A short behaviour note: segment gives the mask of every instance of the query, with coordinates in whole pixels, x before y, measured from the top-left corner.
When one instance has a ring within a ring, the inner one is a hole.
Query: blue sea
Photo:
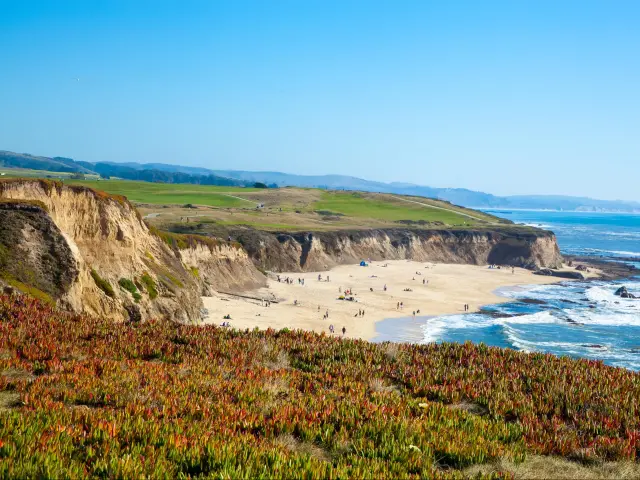
[[[615,296],[614,292],[622,285],[626,285],[630,292],[640,296],[640,277],[616,281],[565,282],[554,285],[508,288],[496,292],[512,300],[504,304],[488,306],[480,313],[464,314],[422,319],[413,329],[412,336],[419,332],[423,342],[460,342],[469,341],[530,352],[536,351],[599,360],[611,365],[640,371],[640,300],[624,299]],[[515,222],[541,227],[556,233],[562,253],[596,257],[602,259],[634,264],[630,259],[640,256],[640,215],[569,212],[491,210],[492,213]]]

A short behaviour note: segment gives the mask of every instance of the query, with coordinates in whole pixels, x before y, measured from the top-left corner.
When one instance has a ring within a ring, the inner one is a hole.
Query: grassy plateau
[[[423,227],[436,228],[482,226],[503,224],[504,220],[484,213],[453,205],[440,200],[375,193],[359,192],[329,191],[317,189],[297,188],[261,189],[252,188],[154,183],[111,179],[113,180],[65,180],[67,184],[88,186],[111,194],[124,196],[134,203],[149,222],[164,230],[180,223],[189,223],[194,233],[223,234],[220,230],[234,226],[249,227],[271,231],[310,229],[317,230],[330,230],[352,228],[386,228],[390,227],[417,228]],[[195,224],[201,225],[196,230]]]
[[[163,322],[126,323],[62,313],[30,297],[0,295],[0,477],[7,478],[461,478],[466,477],[507,478],[534,461],[536,468],[528,473],[550,477],[549,464],[567,474],[578,470],[580,478],[594,478],[594,471],[637,476],[640,450],[640,374],[599,363],[469,344],[411,345],[369,343],[298,331],[238,331],[210,326],[189,326]]]

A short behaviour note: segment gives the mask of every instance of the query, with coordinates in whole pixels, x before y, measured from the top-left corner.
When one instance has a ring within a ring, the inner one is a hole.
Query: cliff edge
[[[346,230],[326,232],[276,233],[252,230],[236,230],[233,234],[261,269],[279,271],[306,271],[325,270],[339,264],[355,263],[365,259],[379,260],[406,259],[446,263],[457,263],[481,265],[489,264],[510,265],[533,269],[542,268],[559,268],[562,264],[562,258],[553,232],[513,227],[497,227],[493,230],[471,229],[459,230],[431,229],[388,229]]]
[[[0,279],[21,290],[47,298],[64,308],[78,312],[107,316],[119,320],[139,320],[151,318],[162,318],[182,322],[193,322],[201,319],[201,294],[217,288],[234,289],[264,284],[264,277],[247,257],[243,249],[191,236],[190,240],[175,247],[148,228],[132,205],[123,197],[105,194],[86,187],[68,186],[53,181],[16,179],[0,181],[0,221],[11,228],[3,228],[0,237]]]

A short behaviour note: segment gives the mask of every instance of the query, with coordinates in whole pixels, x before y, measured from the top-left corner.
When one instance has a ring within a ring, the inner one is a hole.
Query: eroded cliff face
[[[230,292],[258,288],[266,285],[266,277],[260,273],[243,248],[226,243],[212,246],[202,243],[178,250],[184,264],[197,278],[201,279],[202,295],[210,295],[215,291]]]
[[[194,246],[182,251],[175,251],[150,231],[133,207],[122,197],[112,196],[83,187],[64,186],[57,182],[16,180],[0,182],[0,199],[8,199],[39,202],[44,207],[35,213],[41,224],[54,229],[59,237],[55,242],[60,251],[71,251],[72,262],[67,258],[61,270],[72,271],[71,280],[52,295],[59,305],[77,312],[109,316],[117,320],[163,318],[181,322],[200,321],[202,305],[200,295],[204,291],[221,285],[231,289],[241,286],[245,282],[257,285],[265,281],[242,249],[235,251]],[[29,223],[21,220],[17,224],[20,233],[15,237],[20,245],[26,245],[27,237],[35,238]],[[130,285],[135,285],[139,297],[135,298]],[[129,288],[121,288],[122,278]],[[235,279],[225,279],[228,274]]]
[[[254,262],[262,268],[275,271],[306,271],[325,270],[339,264],[355,263],[365,259],[379,260],[406,259],[447,263],[516,265],[529,268],[544,267],[554,268],[561,266],[562,260],[554,233],[549,232],[483,231],[469,231],[383,229],[289,234],[252,231],[238,231],[233,233],[247,250]]]

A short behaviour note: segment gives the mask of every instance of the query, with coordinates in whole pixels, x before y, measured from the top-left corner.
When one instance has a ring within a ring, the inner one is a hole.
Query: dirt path
[[[390,197],[409,203],[413,203],[427,207],[446,211],[477,220],[482,222],[489,223],[487,220],[467,214],[459,211],[436,206],[412,200],[407,199],[393,195]]]
[[[232,198],[233,198],[237,199],[251,203],[255,205],[256,203],[255,201],[249,200],[245,198],[240,197],[226,193],[222,192],[215,192]]]

